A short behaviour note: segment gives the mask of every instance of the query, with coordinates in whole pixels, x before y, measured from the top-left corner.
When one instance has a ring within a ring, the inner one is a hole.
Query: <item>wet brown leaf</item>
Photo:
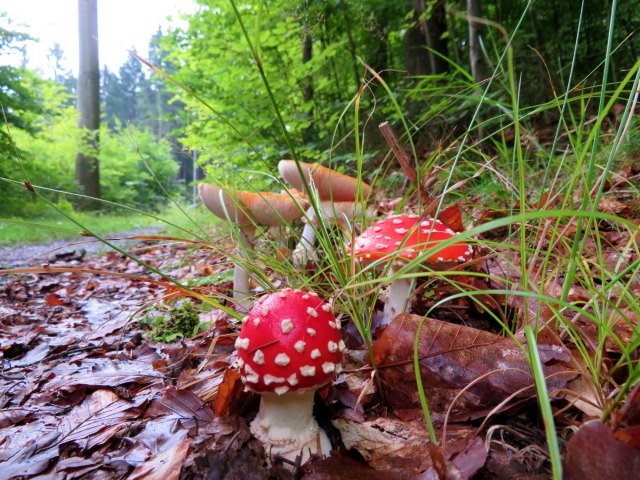
[[[115,393],[110,390],[101,389],[96,391],[81,404],[71,410],[61,421],[58,427],[61,436],[59,440],[61,444],[68,443],[76,443],[81,449],[89,449],[107,442],[119,429],[123,423],[139,416],[141,412],[137,407],[147,399],[140,395],[135,403],[122,400]]]
[[[529,366],[523,353],[514,340],[476,329],[426,318],[420,333],[419,352],[422,379],[432,412],[445,413],[456,397],[455,403],[451,408],[452,419],[461,419],[482,416],[512,394],[517,398],[527,398],[536,396]],[[389,404],[395,408],[420,408],[413,364],[413,349],[418,326],[424,319],[416,315],[403,314],[395,318],[373,345],[374,355]],[[550,391],[562,386],[578,374],[570,365],[571,358],[566,350],[556,345],[545,345],[540,344],[540,356],[545,368]]]
[[[157,454],[153,456],[143,464],[136,468],[128,478],[131,480],[176,480],[180,477],[180,473],[186,457],[189,452],[191,441],[190,439],[185,438],[172,448],[162,453]]]
[[[243,394],[244,386],[240,378],[240,373],[237,369],[229,367],[225,371],[222,383],[218,387],[218,391],[214,403],[214,410],[217,416],[225,416],[231,414],[234,410],[234,405],[238,405],[238,401]]]
[[[397,480],[399,476],[397,471],[376,471],[363,462],[359,462],[352,458],[348,457],[341,457],[337,455],[333,455],[328,458],[323,460],[314,462],[305,468],[306,472],[304,480],[353,480],[357,479],[378,480]],[[420,475],[407,471],[402,471],[402,480],[411,480],[416,478]]]
[[[99,359],[86,359],[78,366],[70,365],[63,367],[59,374],[45,386],[45,390],[71,390],[75,387],[112,387],[133,382],[141,384],[147,384],[157,379],[164,378],[161,374],[157,372],[146,362],[128,361],[114,361],[101,358]]]
[[[631,446],[624,442],[615,439],[612,430],[597,419],[582,425],[578,431],[567,444],[567,453],[564,462],[564,479],[569,480],[591,480],[614,479],[626,479],[637,478],[640,467],[640,450]]]
[[[174,387],[168,387],[163,394],[162,398],[153,402],[147,411],[146,416],[154,418],[160,416],[165,416],[177,422],[183,427],[190,430],[195,429],[213,421],[215,416],[210,407],[205,404],[197,395],[188,390],[179,390]]]
[[[357,450],[373,469],[384,471],[404,471],[403,478],[408,473],[423,473],[419,478],[438,478],[432,459],[428,433],[423,420],[403,421],[380,417],[374,420],[361,423],[336,418],[332,423],[340,432],[345,448]],[[459,479],[470,479],[484,464],[487,454],[483,441],[473,436],[470,428],[461,428],[456,431],[450,431],[444,449],[437,449],[439,461],[446,470],[457,472]]]

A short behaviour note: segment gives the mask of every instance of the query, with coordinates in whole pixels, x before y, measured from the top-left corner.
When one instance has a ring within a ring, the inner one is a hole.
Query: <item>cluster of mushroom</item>
[[[264,443],[268,453],[294,462],[298,460],[304,462],[312,456],[328,456],[331,449],[330,440],[312,416],[315,389],[327,384],[340,369],[345,344],[341,337],[340,323],[334,316],[330,305],[311,292],[288,288],[278,292],[262,296],[249,311],[235,344],[242,381],[247,389],[262,394],[259,412],[251,424],[251,433]],[[301,191],[310,186],[319,201],[318,205],[294,192],[279,194],[230,191],[206,184],[199,185],[200,197],[213,213],[238,225],[242,239],[248,251],[253,246],[256,226],[273,226],[288,224],[304,215],[307,223],[293,254],[294,265],[300,265],[315,255],[314,243],[319,221],[335,223],[342,226],[363,213],[357,200],[368,198],[372,190],[368,185],[321,166],[282,160],[279,165],[280,174],[293,187]],[[363,265],[391,264],[387,268],[391,276],[408,263],[412,265],[426,264],[435,270],[439,265],[466,262],[472,258],[472,248],[466,242],[456,239],[456,233],[437,219],[412,215],[392,215],[375,223],[355,238],[345,251]],[[411,282],[407,277],[398,277],[389,287],[381,324],[386,325],[397,315],[409,309]],[[234,277],[234,296],[241,309],[246,306],[249,284],[248,273],[236,265]]]
[[[292,261],[294,266],[301,267],[308,259],[316,259],[315,248],[316,233],[320,220],[342,226],[363,214],[362,205],[358,198],[367,199],[371,192],[370,186],[351,177],[317,164],[311,164],[289,160],[281,160],[278,166],[280,175],[295,189],[287,193],[258,192],[230,190],[206,183],[198,184],[199,195],[206,207],[216,216],[237,225],[240,239],[247,252],[252,250],[255,239],[255,232],[257,226],[276,227],[289,224],[304,215],[306,223],[299,242],[293,252]],[[240,309],[246,311],[249,288],[249,274],[240,264],[236,264],[234,271],[233,295]],[[320,204],[312,206],[308,197],[297,192],[304,192],[307,186],[316,193]]]

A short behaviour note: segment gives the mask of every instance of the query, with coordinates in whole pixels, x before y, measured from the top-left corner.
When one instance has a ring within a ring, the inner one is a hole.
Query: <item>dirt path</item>
[[[6,247],[0,247],[0,268],[12,268],[33,266],[63,258],[70,260],[80,260],[87,254],[95,254],[108,251],[109,247],[94,238],[81,237],[79,238],[59,240],[43,244],[29,244]],[[160,227],[147,227],[107,236],[108,239],[123,239],[137,235],[156,234],[160,231]],[[127,240],[121,240],[116,243],[120,246],[130,245],[135,241]]]

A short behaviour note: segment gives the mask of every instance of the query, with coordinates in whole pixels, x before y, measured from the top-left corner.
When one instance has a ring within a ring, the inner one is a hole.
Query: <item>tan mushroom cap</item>
[[[336,202],[354,202],[358,186],[358,180],[354,178],[340,173],[316,163],[314,164],[299,162],[300,167],[308,183],[313,179],[313,183],[317,189],[320,200],[330,200]],[[294,160],[281,160],[278,165],[280,175],[291,185],[300,191],[304,191],[304,183]],[[364,182],[360,182],[363,196],[366,200],[371,191],[371,187]]]
[[[288,223],[301,217],[304,209],[307,208],[307,202],[303,199],[298,198],[297,204],[289,193],[254,192],[226,190],[211,184],[201,183],[198,187],[200,197],[205,205],[214,215],[226,220],[227,216],[240,226],[255,224],[267,226],[277,226],[283,223]]]

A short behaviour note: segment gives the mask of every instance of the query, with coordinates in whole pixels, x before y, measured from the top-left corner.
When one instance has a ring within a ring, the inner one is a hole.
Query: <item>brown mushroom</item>
[[[285,181],[300,191],[305,191],[305,185],[317,193],[319,203],[316,208],[310,207],[305,214],[306,225],[303,230],[300,240],[293,253],[293,263],[298,266],[304,264],[306,259],[316,260],[315,246],[316,232],[319,222],[318,214],[323,221],[334,223],[342,227],[355,219],[363,215],[362,204],[358,200],[367,199],[371,193],[371,186],[357,179],[340,173],[318,164],[310,164],[298,161],[299,169],[294,160],[281,160],[278,165],[279,172]],[[357,199],[358,187],[361,192],[361,197]]]
[[[296,198],[286,193],[282,194],[269,192],[254,192],[227,190],[211,184],[201,183],[198,187],[200,197],[205,205],[213,214],[238,226],[239,237],[246,251],[252,250],[255,239],[255,232],[256,226],[263,226],[272,227],[287,224],[301,216],[308,203],[304,199]],[[237,263],[234,268],[234,298],[246,312],[249,287],[249,276],[247,270]]]

